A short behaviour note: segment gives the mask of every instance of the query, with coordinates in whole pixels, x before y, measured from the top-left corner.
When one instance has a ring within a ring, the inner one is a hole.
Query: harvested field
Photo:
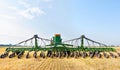
[[[30,53],[30,58],[28,59],[25,58],[26,52],[21,59],[19,59],[16,57],[10,59],[9,57],[1,59],[0,57],[0,70],[120,70],[120,57],[116,58],[113,58],[111,57],[107,59],[103,57],[101,58],[93,57],[95,58],[86,57],[88,58],[81,58],[83,57],[75,58],[46,58],[44,59],[39,57],[39,54],[38,57],[35,59],[33,56],[33,52]],[[4,53],[5,49],[6,48],[0,48],[0,54]],[[120,52],[119,50],[120,48],[118,48],[116,49]]]

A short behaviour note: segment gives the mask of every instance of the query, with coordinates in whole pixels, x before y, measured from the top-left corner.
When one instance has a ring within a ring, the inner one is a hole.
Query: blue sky
[[[0,43],[5,43],[3,44],[10,43],[15,44],[22,40],[26,39],[34,35],[34,34],[38,34],[40,37],[49,38],[49,39],[56,33],[60,33],[62,36],[63,40],[73,39],[74,38],[79,37],[84,34],[85,35],[89,38],[109,45],[120,45],[120,27],[119,29],[120,23],[120,1],[118,0],[0,0]]]

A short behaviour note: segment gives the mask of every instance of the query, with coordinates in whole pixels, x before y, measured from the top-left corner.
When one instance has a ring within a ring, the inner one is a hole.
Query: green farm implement
[[[33,37],[19,43],[14,46],[12,46],[8,48],[6,48],[6,52],[5,53],[0,55],[0,58],[4,58],[8,56],[10,57],[8,58],[12,58],[16,56],[19,58],[21,58],[24,53],[27,52],[26,57],[26,58],[30,58],[30,57],[29,53],[34,51],[33,56],[34,58],[38,58],[38,55],[36,54],[39,54],[39,57],[44,58],[50,57],[51,58],[57,57],[59,58],[68,57],[66,58],[72,57],[77,58],[81,57],[86,58],[88,55],[91,58],[96,57],[101,58],[103,55],[105,58],[109,58],[110,55],[111,57],[115,58],[118,56],[112,53],[117,51],[113,48],[109,47],[106,45],[99,42],[97,42],[88,38],[83,35],[81,37],[65,41],[62,41],[61,35],[59,34],[54,34],[56,35],[51,38],[53,39],[48,39],[42,38],[37,35],[34,35]],[[120,53],[117,54],[120,55]],[[9,53],[12,52],[11,54]]]

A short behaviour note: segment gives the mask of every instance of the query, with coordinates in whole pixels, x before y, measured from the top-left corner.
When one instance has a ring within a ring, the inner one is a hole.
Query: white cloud
[[[16,19],[16,17],[9,15],[4,14],[0,14],[0,18],[5,19]]]
[[[8,7],[9,9],[14,10],[18,10],[16,6],[12,6]]]
[[[26,8],[29,8],[31,5],[25,2],[21,1],[17,2],[22,5]]]
[[[30,6],[30,4],[23,2],[19,2],[20,6],[22,3],[22,6],[23,4],[25,9],[19,9],[19,7],[13,6],[9,7],[9,9],[14,10],[14,12],[18,13],[16,14],[23,17],[27,19],[32,19],[39,16],[47,14],[45,12],[37,6],[33,7],[35,6]]]
[[[42,0],[45,2],[50,2],[54,0],[52,0]]]
[[[21,10],[17,13],[19,13],[19,15],[23,16],[23,17],[28,19],[32,19],[37,16],[41,15],[45,15],[45,12],[39,8],[37,7],[30,7],[32,8],[28,8],[25,10]]]
[[[2,17],[9,19],[13,19],[17,17],[18,18],[22,17],[28,19],[33,19],[33,18],[41,16],[46,14],[44,10],[40,8],[40,4],[39,6],[40,3],[38,3],[42,1],[43,2],[50,2],[54,0],[40,0],[30,1],[24,0],[20,0],[15,2],[17,3],[15,5],[13,2],[13,6],[10,6],[8,2],[8,5],[6,2],[2,3],[4,2],[0,3],[0,8],[3,7],[5,7],[2,9],[6,8],[7,11],[11,12],[11,15],[13,16],[8,16],[7,14],[9,13],[3,13],[5,14],[7,15],[2,15]],[[48,5],[48,8],[52,8],[51,4],[49,7]],[[36,3],[38,4],[33,4]]]
[[[24,1],[19,3],[15,1],[14,2],[8,1],[2,0],[4,1],[0,1],[0,21],[1,19],[0,24],[0,43],[16,43],[20,41],[30,37],[34,34],[38,32],[40,32],[34,29],[35,26],[31,27],[31,25],[25,23],[29,23],[29,21],[24,21],[27,19],[31,19],[35,20],[32,18],[40,17],[38,16],[44,15],[46,14],[43,9],[40,8],[40,5],[36,5],[32,3],[24,2],[27,0],[21,0]],[[33,21],[31,24],[34,23]],[[22,20],[21,18],[22,16]]]
[[[32,12],[30,13],[36,13],[37,15],[41,14],[41,15],[46,13],[37,7],[33,7],[33,8],[28,9]]]

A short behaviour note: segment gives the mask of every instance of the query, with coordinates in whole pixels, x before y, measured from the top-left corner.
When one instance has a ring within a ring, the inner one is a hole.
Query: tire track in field
[[[76,64],[73,63],[71,58],[67,59],[66,60],[66,61],[69,66],[69,70],[76,70],[74,66]]]
[[[67,62],[65,62],[67,66],[67,70],[71,70],[70,65],[71,64],[67,63],[71,61],[68,61],[70,59],[65,59],[66,61]]]
[[[58,58],[57,57],[56,62],[57,70],[60,70],[60,66],[62,66],[58,63],[60,63],[60,59]]]
[[[43,64],[44,60],[42,58],[41,61],[34,59],[36,60],[32,62],[36,63],[30,68],[32,68],[35,70],[39,69],[42,64]],[[29,69],[31,70],[33,69]]]
[[[56,57],[55,59],[54,66],[55,69],[53,70],[58,70],[58,64],[57,66],[58,61]]]
[[[51,63],[51,59],[49,59],[49,60],[45,66],[44,65],[44,70],[49,70],[49,67]]]
[[[31,69],[29,70],[39,70],[40,69],[41,70],[41,65],[43,65],[46,60],[43,60],[43,59],[40,61],[36,61],[36,58],[35,61],[31,62],[34,63],[31,67]]]
[[[67,70],[65,64],[66,61],[63,59],[65,58],[61,59],[61,63],[62,65],[61,64],[62,67],[60,68],[64,68],[60,70]]]
[[[52,60],[52,70],[56,69],[55,68],[55,63],[56,59],[54,57]]]
[[[50,68],[52,63],[50,62],[52,62],[50,58],[50,61],[46,68],[48,68],[45,70],[52,70]]]
[[[51,60],[51,65],[50,69],[53,70],[54,69],[53,67],[54,63],[53,65],[54,60],[52,58]]]
[[[64,60],[64,66],[65,70],[69,70],[68,65],[66,59],[67,58],[62,59]]]
[[[56,70],[61,70],[61,65],[59,61],[61,60],[59,59],[57,59],[57,61],[58,69]]]
[[[41,69],[39,70],[43,70],[47,67],[44,66],[46,66],[50,59],[44,59],[44,61],[40,66],[39,68]]]
[[[56,60],[56,58],[54,58],[53,61],[53,70],[56,70],[55,64]]]

